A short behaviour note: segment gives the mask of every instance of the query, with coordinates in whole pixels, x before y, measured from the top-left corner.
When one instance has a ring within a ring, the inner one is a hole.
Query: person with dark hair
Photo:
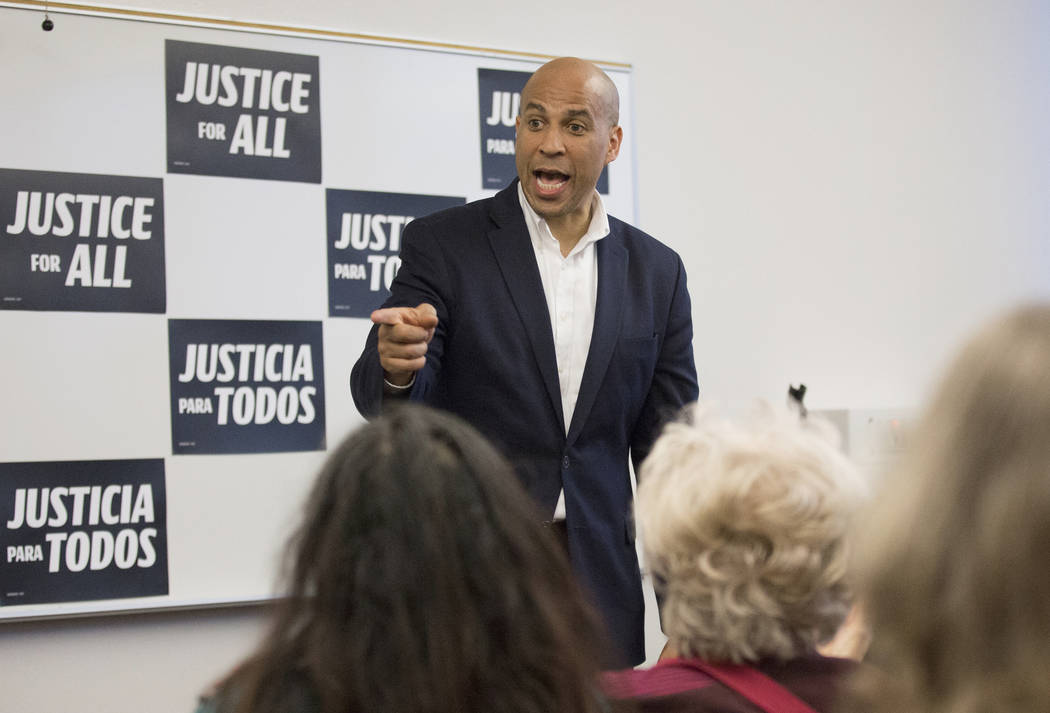
[[[307,501],[302,522],[287,545],[287,595],[279,602],[271,630],[254,654],[232,672],[202,704],[199,713],[336,713],[380,711],[384,713],[598,713],[596,618],[586,604],[557,542],[541,521],[509,465],[474,429],[456,417],[424,407],[404,405],[354,431],[327,459]]]

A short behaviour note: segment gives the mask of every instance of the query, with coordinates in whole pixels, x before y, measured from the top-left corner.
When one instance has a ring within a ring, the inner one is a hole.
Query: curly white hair
[[[647,562],[663,593],[662,622],[666,633],[679,654],[715,661],[745,662],[769,657],[785,660],[804,655],[834,634],[851,607],[852,595],[847,582],[847,542],[851,515],[866,497],[866,482],[837,446],[837,435],[829,424],[813,418],[800,420],[797,414],[764,407],[747,420],[731,421],[697,405],[687,410],[683,419],[668,425],[641,468],[636,504],[636,518]]]

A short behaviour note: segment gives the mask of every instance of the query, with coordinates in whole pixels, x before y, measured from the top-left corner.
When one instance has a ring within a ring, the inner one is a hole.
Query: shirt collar
[[[596,189],[594,193],[594,206],[590,223],[587,230],[574,247],[569,256],[575,254],[582,250],[589,244],[597,241],[609,235],[610,231],[608,216],[602,198]],[[544,236],[548,239],[557,242],[557,238],[552,234],[546,221],[532,207],[525,196],[523,189],[519,180],[517,187],[519,200],[525,219],[530,225],[530,234]]]

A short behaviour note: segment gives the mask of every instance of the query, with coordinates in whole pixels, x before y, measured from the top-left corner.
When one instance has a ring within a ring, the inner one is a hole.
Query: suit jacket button
[[[562,466],[565,470],[569,468],[569,458],[568,456],[564,456],[562,460]]]

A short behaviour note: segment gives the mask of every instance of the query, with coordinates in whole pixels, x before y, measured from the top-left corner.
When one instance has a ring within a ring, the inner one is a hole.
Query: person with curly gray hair
[[[852,607],[852,593],[847,579],[850,518],[866,497],[866,482],[837,446],[835,430],[825,422],[767,408],[740,422],[721,418],[708,409],[695,405],[681,421],[668,425],[640,470],[635,515],[647,560],[662,599],[661,617],[670,652],[653,669],[612,672],[603,678],[607,693],[614,699],[632,699],[642,711],[741,712],[830,710],[841,684],[858,666],[854,661],[820,656],[817,646],[833,637]]]

